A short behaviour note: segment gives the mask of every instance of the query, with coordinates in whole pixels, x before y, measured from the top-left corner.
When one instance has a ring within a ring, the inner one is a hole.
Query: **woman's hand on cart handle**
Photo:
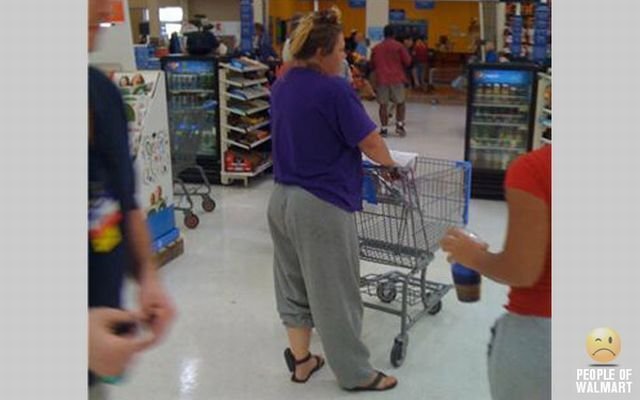
[[[381,174],[382,178],[389,182],[393,182],[396,181],[401,180],[404,175],[406,174],[402,168],[402,167],[397,164],[395,164],[395,165],[391,167],[387,167],[383,168]]]
[[[376,129],[367,135],[363,140],[358,143],[358,146],[363,153],[370,159],[379,164],[385,167],[393,167],[397,165],[391,156],[388,148],[384,140],[379,133],[379,129]]]

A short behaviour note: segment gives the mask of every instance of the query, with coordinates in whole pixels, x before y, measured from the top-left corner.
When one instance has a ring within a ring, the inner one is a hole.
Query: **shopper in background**
[[[484,245],[480,244],[461,231],[454,229],[449,231],[441,243],[443,250],[449,254],[449,259],[462,264],[497,282],[510,286],[509,301],[505,307],[507,311],[494,325],[489,346],[488,371],[491,392],[493,400],[510,400],[517,399],[540,400],[551,398],[551,192],[551,144],[516,159],[508,169],[505,181],[506,198],[508,207],[508,228],[503,250],[498,253],[490,253]]]
[[[289,30],[289,34],[287,38],[284,43],[282,51],[282,59],[284,63],[287,63],[293,61],[293,57],[291,55],[290,50],[291,38],[292,34],[295,30],[299,24],[300,20],[302,17],[302,13],[295,13],[290,21]]]
[[[388,106],[390,101],[396,105],[396,131],[401,137],[406,135],[404,123],[405,117],[405,102],[406,94],[404,85],[408,82],[405,70],[411,63],[411,58],[405,46],[394,39],[394,31],[392,25],[387,25],[384,29],[384,40],[373,48],[371,59],[371,67],[375,75],[377,99],[380,105],[379,114],[382,127],[381,136],[387,136],[388,112]]]
[[[437,47],[436,47],[439,52],[450,52],[453,50],[452,45],[447,35],[441,35],[438,40]]]
[[[345,49],[347,53],[350,53],[356,50],[357,44],[357,38],[358,32],[356,29],[352,29],[349,36],[345,39]]]
[[[335,8],[310,14],[302,19],[292,38],[291,51],[295,65],[273,85],[271,100],[275,186],[268,205],[268,220],[274,247],[274,275],[277,309],[287,331],[290,347],[285,350],[285,360],[295,382],[304,383],[324,364],[324,358],[309,351],[312,328],[316,328],[322,341],[329,364],[341,387],[350,390],[386,390],[396,386],[397,380],[373,369],[369,362],[369,351],[361,339],[363,305],[359,290],[359,252],[354,212],[361,209],[362,183],[362,153],[385,166],[395,165],[384,142],[354,91],[345,80],[338,77],[345,55],[339,11]]]
[[[407,77],[408,83],[404,84],[408,88],[413,88],[417,87],[417,81],[414,80],[412,72],[414,63],[413,54],[414,41],[412,37],[406,34],[401,34],[403,35],[398,36],[397,40],[403,44],[407,50],[410,56],[410,64],[405,68],[405,72]]]
[[[341,71],[339,75],[340,76],[344,79],[351,85],[353,85],[353,77],[350,65],[346,59],[344,59],[343,58]]]
[[[243,53],[239,46],[239,42],[237,36],[233,35],[232,35],[229,40],[229,45],[227,51],[227,56],[230,58],[242,57]]]
[[[413,54],[412,54],[414,63],[413,66],[413,74],[416,84],[419,89],[426,89],[427,85],[425,79],[425,77],[428,72],[428,48],[426,42],[426,37],[423,35],[416,37],[413,49]]]
[[[488,40],[485,44],[485,62],[490,63],[496,63],[499,61],[498,54],[495,49],[495,46],[493,42],[489,41]]]
[[[260,23],[254,23],[254,29],[253,48],[256,55],[259,60],[264,62],[271,61],[275,61],[278,57],[277,53],[273,48],[269,37],[266,33],[264,26]]]
[[[368,56],[368,46],[365,38],[363,34],[359,32],[356,33],[355,39],[356,43],[355,52],[357,52],[361,58],[366,59]]]
[[[174,308],[158,277],[151,250],[151,244],[144,215],[138,207],[134,198],[134,177],[128,142],[128,133],[123,101],[117,88],[105,75],[90,66],[88,71],[89,105],[88,164],[89,185],[88,282],[88,327],[90,399],[101,399],[106,397],[104,387],[96,381],[96,376],[104,378],[121,375],[136,354],[159,341],[167,332],[175,313]],[[100,24],[110,16],[110,2],[103,0],[89,0],[89,51],[93,51]],[[140,311],[135,313],[121,310],[121,292],[127,267],[138,282]],[[132,328],[141,323],[146,324],[151,332],[150,336],[138,334]]]

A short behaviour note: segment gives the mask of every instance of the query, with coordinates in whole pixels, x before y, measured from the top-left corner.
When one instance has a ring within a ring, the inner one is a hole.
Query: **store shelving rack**
[[[237,139],[238,134],[242,137],[258,130],[264,130],[269,131],[270,121],[269,117],[265,120],[255,124],[234,124],[229,122],[229,115],[245,117],[268,114],[270,110],[268,82],[267,78],[260,75],[268,71],[269,67],[261,63],[253,62],[241,68],[229,62],[219,63],[219,71],[218,75],[220,107],[220,151],[223,158],[227,150],[236,148],[251,151],[263,150],[270,149],[271,135],[252,141]],[[272,161],[269,154],[266,161],[249,172],[241,172],[227,171],[224,160],[220,163],[220,180],[222,184],[229,184],[236,180],[243,180],[246,187],[250,178],[256,177],[272,168]],[[246,77],[250,73],[258,73],[258,77]]]

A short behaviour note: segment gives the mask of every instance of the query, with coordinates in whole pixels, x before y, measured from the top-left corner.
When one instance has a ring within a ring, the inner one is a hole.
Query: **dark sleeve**
[[[337,117],[338,128],[342,139],[348,146],[354,148],[367,136],[377,128],[377,126],[367,113],[361,101],[351,86],[344,79],[339,79],[336,86],[335,100],[335,110]]]
[[[271,44],[271,41],[267,35],[264,35],[262,38],[261,50],[261,54],[265,59],[269,57],[270,56],[275,58],[279,58],[273,47]]]
[[[104,161],[108,178],[110,189],[120,202],[123,211],[129,211],[138,208],[135,199],[135,180],[132,160],[129,147],[129,136],[123,101],[118,89],[106,79],[90,87],[90,98],[94,114],[94,136],[97,149]]]

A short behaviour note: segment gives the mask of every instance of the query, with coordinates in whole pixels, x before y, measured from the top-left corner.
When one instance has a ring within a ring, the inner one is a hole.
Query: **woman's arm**
[[[376,130],[367,135],[363,140],[358,143],[358,146],[365,155],[372,160],[384,166],[390,167],[395,165],[384,140],[380,135],[377,129]]]
[[[503,251],[498,253],[488,252],[483,246],[467,236],[464,232],[454,229],[449,231],[441,243],[443,250],[449,253],[450,258],[498,282],[517,287],[528,287],[534,285],[540,277],[544,269],[550,235],[550,222],[548,206],[539,198],[521,190],[513,189],[506,189],[506,197],[508,208],[508,223],[507,234]]]

